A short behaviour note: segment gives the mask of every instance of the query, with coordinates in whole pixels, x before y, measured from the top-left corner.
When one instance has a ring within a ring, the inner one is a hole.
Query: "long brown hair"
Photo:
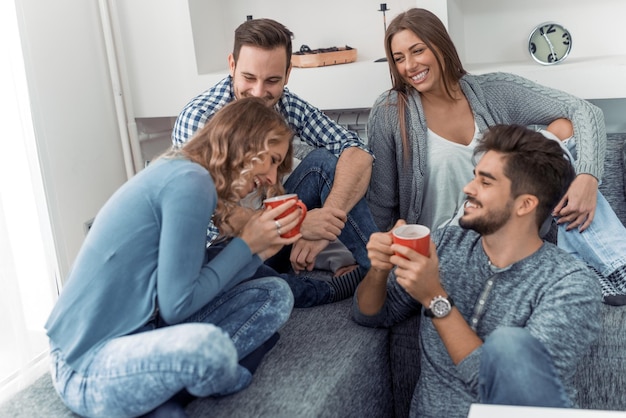
[[[412,8],[398,15],[392,20],[385,33],[385,49],[392,82],[392,90],[398,91],[398,115],[404,154],[408,158],[409,145],[405,111],[411,86],[407,84],[397,69],[391,48],[392,39],[398,33],[404,30],[409,30],[422,40],[433,53],[437,61],[438,66],[443,77],[444,88],[449,97],[453,99],[452,86],[458,83],[461,77],[467,73],[463,67],[456,49],[445,27],[439,18],[428,10],[417,8]]]
[[[251,180],[251,171],[255,164],[266,158],[269,146],[285,141],[289,143],[287,154],[279,166],[276,184],[266,189],[256,191],[262,195],[283,194],[282,177],[292,170],[293,149],[292,140],[294,133],[279,113],[267,105],[261,98],[249,97],[233,101],[218,111],[198,133],[178,151],[180,155],[205,167],[213,178],[218,197],[218,203],[213,219],[216,226],[223,224],[229,225],[228,218],[241,199],[239,193]]]

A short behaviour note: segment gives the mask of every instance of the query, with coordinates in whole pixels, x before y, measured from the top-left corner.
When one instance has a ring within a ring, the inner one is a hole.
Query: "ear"
[[[287,85],[288,83],[289,78],[292,67],[291,63],[289,63],[289,66],[287,68],[285,78],[284,85]]]
[[[537,197],[533,195],[529,194],[522,194],[516,198],[516,214],[521,217],[526,216],[532,213],[536,210],[539,202]]]
[[[228,62],[229,70],[231,77],[235,77],[234,76],[236,65],[236,63],[233,55],[232,53],[228,55]]]

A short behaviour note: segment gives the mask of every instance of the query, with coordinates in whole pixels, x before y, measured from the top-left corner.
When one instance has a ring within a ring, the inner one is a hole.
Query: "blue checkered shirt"
[[[346,129],[328,117],[318,109],[291,92],[285,86],[282,96],[274,107],[285,119],[297,137],[304,142],[316,148],[325,148],[338,157],[346,149],[350,147],[357,147],[373,155],[356,133]],[[172,141],[175,146],[179,147],[191,138],[197,131],[203,127],[212,115],[227,104],[235,99],[232,83],[232,77],[229,75],[214,86],[194,98],[185,106],[176,120],[172,134]],[[217,236],[218,230],[211,224],[207,232],[209,244]]]
[[[357,134],[344,128],[328,117],[318,109],[291,92],[285,87],[282,95],[275,108],[285,119],[298,137],[307,144],[317,148],[325,148],[338,157],[342,151],[349,147],[358,147],[366,151],[370,152]],[[218,110],[235,99],[232,84],[232,76],[227,76],[213,87],[191,100],[184,108],[176,120],[172,135],[172,141],[175,146],[180,146],[191,138],[195,132],[202,128],[210,117]]]

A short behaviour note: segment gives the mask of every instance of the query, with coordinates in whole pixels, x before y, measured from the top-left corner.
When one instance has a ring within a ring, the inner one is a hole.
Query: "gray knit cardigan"
[[[546,125],[559,118],[572,120],[577,151],[576,170],[578,174],[587,173],[602,179],[606,142],[606,131],[603,113],[598,107],[565,92],[542,86],[522,77],[506,73],[492,73],[481,75],[466,75],[460,79],[461,88],[468,100],[480,132],[495,124]],[[424,186],[424,173],[430,168],[426,166],[427,126],[419,93],[411,88],[405,114],[411,148],[406,165],[404,161],[397,106],[398,92],[391,90],[383,93],[374,104],[368,119],[368,143],[376,158],[367,197],[373,217],[380,230],[387,231],[394,225],[397,219],[404,219],[409,223],[416,223],[421,211]]]

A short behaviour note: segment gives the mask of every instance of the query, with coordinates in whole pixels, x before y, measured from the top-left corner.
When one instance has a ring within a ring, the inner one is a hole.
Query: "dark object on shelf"
[[[320,48],[313,50],[308,45],[302,45],[299,51],[293,53],[292,55],[291,62],[294,67],[307,68],[333,65],[349,63],[356,61],[357,55],[357,50],[349,46],[341,47]]]
[[[382,3],[381,2],[379,11],[383,13],[384,33],[382,34],[386,35],[387,26],[386,21],[386,11],[387,11],[391,10],[387,8],[387,4],[386,3]],[[387,62],[387,58],[385,57],[381,58],[377,59],[373,62]]]

